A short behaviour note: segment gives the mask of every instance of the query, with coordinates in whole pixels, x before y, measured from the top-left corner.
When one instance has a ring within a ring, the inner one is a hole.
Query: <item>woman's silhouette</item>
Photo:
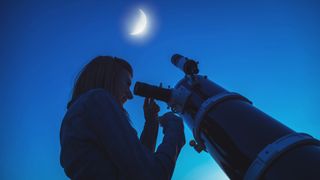
[[[145,125],[139,140],[136,132],[132,127],[130,123],[129,117],[123,106],[125,102],[133,97],[130,88],[133,71],[129,63],[122,59],[109,56],[98,56],[89,62],[81,72],[74,86],[72,97],[68,105],[68,109],[61,126],[60,135],[61,150],[60,159],[61,164],[67,176],[72,179],[137,179],[141,180],[162,179],[170,179],[174,169],[176,160],[181,149],[185,142],[182,120],[172,113],[167,113],[159,119],[161,119],[160,123],[163,127],[164,136],[162,142],[155,151],[156,142],[158,130],[158,118],[159,107],[152,99],[146,98],[144,104]]]

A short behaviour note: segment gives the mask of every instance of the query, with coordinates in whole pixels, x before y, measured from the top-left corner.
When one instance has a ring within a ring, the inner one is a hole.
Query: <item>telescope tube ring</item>
[[[226,92],[222,92],[222,93],[215,95],[211,97],[206,100],[201,104],[199,109],[195,117],[193,132],[194,137],[199,147],[206,151],[205,145],[204,145],[203,141],[200,136],[200,125],[202,121],[205,114],[217,104],[227,100],[234,99],[242,100],[252,104],[252,102],[246,98],[241,95],[237,93]]]
[[[274,160],[278,157],[292,148],[298,145],[305,144],[313,144],[320,145],[320,141],[307,134],[303,133],[293,133],[282,137],[274,142],[268,145],[261,151],[260,152],[256,158],[249,167],[244,177],[244,180],[256,180],[260,178],[260,177],[264,172],[264,171],[272,162]]]

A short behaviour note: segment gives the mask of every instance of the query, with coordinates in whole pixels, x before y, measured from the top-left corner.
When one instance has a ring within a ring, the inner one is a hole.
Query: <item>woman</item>
[[[71,100],[68,104],[68,110],[62,122],[60,134],[61,151],[60,158],[61,164],[67,176],[72,179],[145,179],[149,180],[154,179],[170,179],[172,175],[176,160],[182,147],[185,143],[185,139],[183,129],[183,124],[180,118],[171,113],[167,113],[161,117],[160,123],[163,127],[164,138],[162,142],[158,147],[155,153],[155,147],[158,129],[158,117],[159,107],[152,99],[146,98],[144,104],[144,113],[146,120],[144,128],[139,141],[136,131],[132,127],[128,116],[123,106],[128,99],[132,99],[132,94],[130,90],[131,80],[133,72],[131,67],[125,60],[108,56],[100,56],[95,58],[85,66],[75,84]]]

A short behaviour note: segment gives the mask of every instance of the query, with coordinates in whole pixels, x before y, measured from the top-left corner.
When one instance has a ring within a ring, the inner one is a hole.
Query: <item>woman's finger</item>
[[[158,106],[155,102],[151,104],[151,107],[154,108],[158,107]]]
[[[155,107],[157,114],[160,110],[160,108],[157,104],[156,109]]]
[[[146,97],[144,100],[144,105],[142,106],[147,107],[149,104],[149,98]]]
[[[154,99],[152,99],[152,103],[151,101],[150,106],[154,108],[156,106],[158,106]]]

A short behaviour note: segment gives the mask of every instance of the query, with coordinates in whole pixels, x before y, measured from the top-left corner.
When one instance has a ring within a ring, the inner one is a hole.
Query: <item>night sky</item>
[[[297,1],[271,0],[265,1],[212,0],[204,1],[106,1],[101,0],[35,1],[17,1],[1,1],[0,8],[1,38],[0,49],[0,80],[1,84],[0,93],[1,103],[0,114],[1,147],[0,154],[0,179],[5,180],[35,179],[44,179],[48,180],[67,179],[59,162],[60,145],[59,140],[59,131],[62,119],[66,111],[66,105],[70,97],[74,81],[81,68],[90,60],[99,55],[110,55],[125,59],[133,66],[134,72],[133,82],[141,81],[156,85],[162,82],[164,86],[173,85],[183,77],[183,73],[169,62],[171,57],[175,52],[199,61],[200,74],[207,75],[213,81],[231,91],[240,93],[251,100],[256,107],[298,132],[306,132],[320,139],[319,103],[320,99],[320,1],[301,0]],[[199,154],[186,143],[179,157],[172,180],[214,179],[221,180],[227,178],[209,154],[203,152]],[[144,122],[142,107],[144,99],[136,96],[125,106],[137,131],[141,132]],[[139,9],[144,10],[148,18],[148,33],[144,36],[134,37],[130,36],[130,28],[139,14]],[[191,131],[185,126],[187,142],[192,139]],[[161,107],[161,115],[167,111],[165,103],[158,102]],[[162,139],[160,132],[158,142]]]

